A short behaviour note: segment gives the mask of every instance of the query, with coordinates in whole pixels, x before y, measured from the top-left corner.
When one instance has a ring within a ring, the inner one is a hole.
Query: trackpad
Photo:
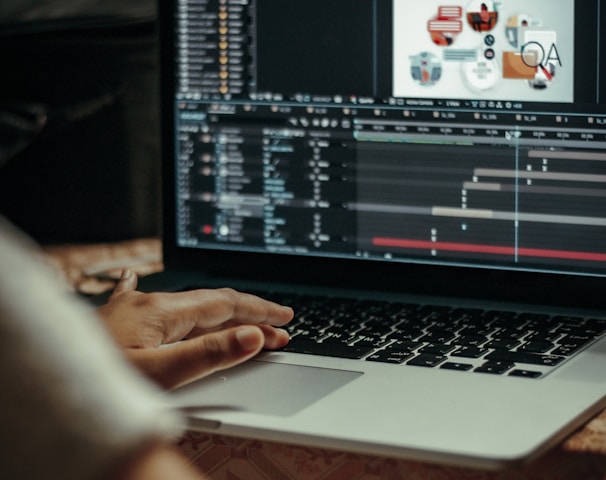
[[[258,361],[249,362],[225,371],[218,372],[206,378],[173,391],[177,405],[193,412],[202,411],[236,410],[281,416],[290,416],[362,375],[362,372],[346,371]]]

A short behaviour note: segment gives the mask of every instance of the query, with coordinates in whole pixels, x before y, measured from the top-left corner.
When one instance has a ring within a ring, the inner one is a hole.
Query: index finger
[[[237,291],[231,288],[221,288],[206,290],[195,290],[178,293],[178,306],[181,310],[196,326],[204,328],[212,328],[220,326],[227,322],[235,322],[245,324],[250,324],[282,326],[288,323],[295,316],[292,308],[266,300],[254,295]]]

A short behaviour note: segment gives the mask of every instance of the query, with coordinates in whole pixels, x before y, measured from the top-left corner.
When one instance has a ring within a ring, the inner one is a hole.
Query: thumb
[[[138,277],[131,269],[126,269],[122,271],[121,276],[112,293],[110,299],[116,297],[125,293],[130,292],[136,290],[138,282]]]
[[[131,349],[126,352],[131,362],[150,378],[165,388],[170,389],[186,384],[220,370],[234,366],[256,355],[263,347],[265,339],[262,330],[255,326],[242,326],[212,333],[179,342],[175,344],[159,348]]]

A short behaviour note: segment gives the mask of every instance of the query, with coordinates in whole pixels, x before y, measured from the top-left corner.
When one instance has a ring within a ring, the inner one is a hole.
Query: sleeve
[[[3,383],[0,413],[0,478],[22,478],[30,480],[57,478],[64,480],[107,478],[107,473],[122,461],[126,461],[152,442],[173,439],[180,433],[184,423],[176,411],[170,408],[162,392],[140,375],[123,357],[91,308],[71,296],[58,280],[57,276],[43,268],[26,238],[20,238],[0,216],[0,377]]]

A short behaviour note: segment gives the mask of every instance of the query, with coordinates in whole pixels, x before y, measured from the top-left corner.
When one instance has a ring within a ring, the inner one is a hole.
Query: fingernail
[[[129,269],[123,269],[121,276],[122,281],[124,279],[125,279],[129,278],[132,274],[132,271]]]
[[[253,350],[258,348],[261,342],[260,335],[260,330],[255,327],[243,327],[238,329],[236,333],[236,337],[241,347],[245,350]]]

